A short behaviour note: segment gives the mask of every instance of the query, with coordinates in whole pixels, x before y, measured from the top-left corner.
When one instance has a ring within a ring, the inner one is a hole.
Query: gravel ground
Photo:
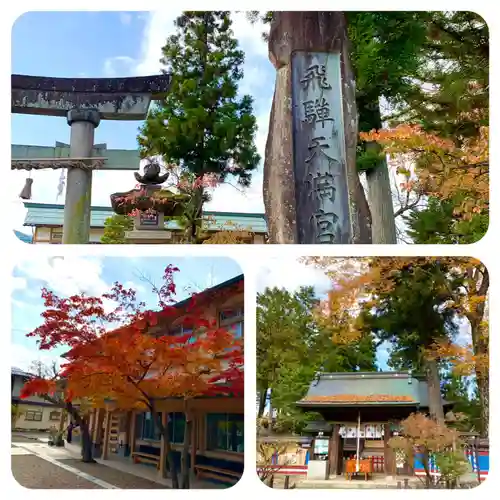
[[[61,459],[60,462],[66,464],[92,476],[111,484],[121,489],[168,489],[167,487],[161,484],[130,474],[121,471],[98,463],[84,463],[77,459]]]
[[[33,489],[102,489],[101,487],[55,465],[35,455],[24,455],[20,456],[12,456],[11,459],[13,477],[22,487]]]

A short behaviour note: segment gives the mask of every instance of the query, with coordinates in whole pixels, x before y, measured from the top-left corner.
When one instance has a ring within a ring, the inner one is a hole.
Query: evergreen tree
[[[312,287],[303,287],[293,294],[285,289],[267,289],[257,297],[257,386],[261,399],[258,417],[262,416],[265,404],[264,395],[271,389],[271,407],[277,410],[277,418],[275,430],[282,432],[291,431],[300,432],[307,421],[318,416],[312,413],[304,413],[294,405],[305,395],[317,371],[343,372],[348,371],[376,371],[376,350],[373,336],[368,333],[349,343],[335,344],[332,340],[331,329],[321,327],[316,320],[316,307],[320,304]]]
[[[449,297],[448,286],[453,290],[458,286],[447,273],[447,269],[438,262],[426,262],[410,264],[393,272],[391,278],[392,286],[388,287],[385,283],[378,284],[371,289],[373,299],[365,305],[362,315],[364,327],[375,334],[380,342],[389,341],[392,347],[388,365],[398,369],[412,369],[416,371],[425,371],[429,388],[430,412],[436,420],[445,420],[440,400],[440,382],[438,361],[429,354],[435,343],[454,336],[457,332],[456,316],[453,308],[442,307]]]
[[[454,208],[460,203],[454,199],[452,200],[442,200],[432,197],[425,208],[417,211],[410,211],[407,215],[403,217],[407,226],[407,233],[414,243],[419,244],[469,244],[480,240],[486,232],[488,228],[489,219],[488,214],[471,214],[470,220],[456,220],[454,213]]]
[[[238,83],[243,77],[242,67],[244,56],[232,31],[230,13],[226,11],[186,11],[175,20],[176,33],[168,38],[161,61],[172,78],[170,89],[165,98],[150,112],[138,138],[143,156],[159,155],[167,162],[179,165],[184,171],[194,174],[196,187],[189,210],[193,212],[187,215],[192,222],[192,240],[196,240],[196,233],[200,223],[203,203],[209,199],[204,191],[203,177],[214,174],[219,182],[224,182],[229,175],[235,176],[241,186],[250,186],[252,172],[257,166],[260,160],[254,141],[257,128],[250,96],[238,97]]]
[[[101,239],[101,243],[106,244],[122,244],[126,243],[125,238],[125,233],[132,230],[134,226],[133,218],[131,216],[115,214],[112,216],[107,218],[104,223],[104,233]]]

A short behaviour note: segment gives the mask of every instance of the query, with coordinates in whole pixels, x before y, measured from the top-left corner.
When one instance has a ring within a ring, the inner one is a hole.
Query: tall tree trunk
[[[191,437],[193,422],[190,412],[185,412],[186,420],[183,444],[181,456],[181,489],[190,489],[190,477],[189,456],[189,452],[191,441]]]
[[[159,430],[164,443],[167,460],[170,476],[172,483],[172,489],[179,489],[179,483],[177,469],[168,433],[168,426],[163,426],[161,414],[159,415],[157,411],[151,411],[153,415],[153,423],[155,427]],[[160,466],[162,477],[166,477],[165,471],[166,463],[161,463]]]
[[[385,157],[382,157],[379,163],[376,167],[366,171],[366,176],[368,191],[368,204],[370,208],[372,227],[372,244],[397,244],[397,239],[391,185],[388,167]],[[360,132],[369,132],[374,129],[378,130],[382,128],[382,120],[378,96],[364,99],[360,97],[357,101],[360,118]],[[367,151],[373,150],[380,151],[380,146],[375,143],[367,143],[361,142],[359,145]]]
[[[372,224],[372,244],[397,244],[396,228],[391,188],[388,166],[385,159],[380,162],[378,167],[372,170],[366,171],[366,177],[368,189],[368,201],[370,209]]]
[[[426,377],[428,386],[429,408],[431,418],[437,422],[444,425],[444,411],[442,403],[438,362],[433,359],[425,359],[425,363]]]
[[[262,418],[262,417],[264,413],[267,400],[267,396],[268,388],[265,388],[267,389],[261,391],[259,395],[259,404],[257,417],[258,419]]]
[[[306,174],[311,156],[303,162],[299,159],[298,152],[303,156],[308,149],[325,148],[332,153],[337,149],[338,141],[342,139],[341,150],[345,152],[345,157],[340,159],[345,163],[339,173],[318,174],[315,178],[318,184],[329,176],[336,176],[335,186],[328,185],[329,189],[335,189],[339,201],[341,193],[347,193],[346,208],[338,208],[334,214],[342,221],[348,214],[349,222],[349,243],[371,243],[370,211],[356,170],[357,119],[354,76],[350,63],[350,51],[344,12],[274,12],[269,35],[269,51],[270,59],[276,69],[276,80],[265,155],[263,193],[271,243],[318,243],[307,239],[316,239],[315,224],[322,226],[323,237],[329,235],[335,225],[328,217],[333,209],[323,209],[315,211],[314,205],[320,190],[329,202],[335,198],[327,196],[324,183],[317,189],[310,186],[311,180]],[[337,99],[341,99],[341,118],[343,129],[336,130],[339,139],[326,136],[311,140],[309,146],[294,148],[299,137],[302,142],[310,140],[302,135],[295,137],[292,124],[300,122],[293,119],[297,112],[303,113],[302,107],[293,107],[294,94],[292,90],[292,54],[302,52],[309,53],[338,53],[340,57],[341,92]],[[297,210],[297,203],[308,207],[306,211]],[[330,165],[339,161],[331,159]]]
[[[481,425],[480,431],[481,437],[488,437],[489,433],[489,336],[485,336],[480,324],[484,321],[486,307],[486,299],[489,289],[489,273],[486,267],[481,265],[480,269],[482,276],[476,295],[485,298],[476,304],[475,310],[468,315],[471,328],[471,335],[474,354],[476,357],[476,367],[475,371],[479,397]],[[474,272],[479,272],[479,268],[468,270],[471,276]]]
[[[85,463],[94,463],[92,448],[92,441],[87,421],[81,421],[80,425],[82,453],[82,461]]]
[[[75,422],[80,428],[81,435],[82,461],[85,463],[95,463],[95,460],[93,458],[93,445],[92,440],[89,429],[88,420],[80,415],[79,411],[75,408],[71,402],[67,402],[65,405],[66,410],[71,416]]]

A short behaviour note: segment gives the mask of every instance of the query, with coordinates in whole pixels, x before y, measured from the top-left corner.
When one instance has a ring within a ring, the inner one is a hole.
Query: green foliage
[[[107,218],[104,223],[104,233],[101,239],[101,243],[106,244],[122,244],[126,243],[125,236],[126,231],[131,231],[134,226],[134,222],[132,216],[115,214],[112,216]]]
[[[413,121],[418,120],[425,130],[433,132],[443,137],[451,137],[459,143],[465,138],[478,135],[479,126],[488,125],[489,117],[489,34],[487,24],[479,15],[469,11],[437,11],[430,13],[429,32],[426,47],[428,63],[422,67],[417,77],[413,92],[408,96],[407,107],[409,111],[402,119]],[[425,91],[419,83],[424,82],[434,87],[433,93]]]
[[[319,302],[312,287],[302,287],[299,291],[292,293],[284,289],[267,289],[257,296],[257,386],[259,391],[263,392],[271,389],[272,407],[277,410],[277,420],[274,430],[281,432],[300,432],[308,421],[319,417],[314,413],[304,413],[296,408],[295,403],[305,395],[317,371],[376,371],[375,359],[376,355],[373,337],[369,333],[351,344],[334,345],[330,332],[319,328],[315,318],[315,309]]]
[[[394,286],[387,288],[383,287],[373,290],[373,299],[362,311],[364,326],[374,333],[380,342],[387,341],[393,346],[389,362],[393,368],[421,370],[424,366],[425,350],[430,348],[438,340],[451,337],[458,331],[454,309],[441,307],[449,297],[448,287],[455,290],[459,284],[449,275],[446,267],[435,261],[427,261],[412,265],[393,271],[391,279]]]
[[[454,450],[450,449],[433,453],[434,460],[441,474],[439,479],[450,486],[454,484],[459,477],[468,472],[471,472],[472,468],[468,460],[467,459],[463,450]]]
[[[15,425],[23,413],[17,404],[12,404],[11,402],[11,422],[12,428],[15,428]]]
[[[477,389],[473,381],[464,377],[456,376],[449,371],[443,374],[441,388],[442,395],[444,400],[454,403],[453,410],[455,421],[449,423],[450,426],[462,432],[479,432],[481,429],[481,407]]]
[[[139,137],[142,155],[161,155],[166,162],[174,163],[199,178],[205,174],[214,173],[223,181],[230,172],[237,177],[240,185],[249,186],[252,172],[260,161],[254,142],[257,127],[250,96],[237,97],[238,83],[243,77],[244,54],[239,48],[231,28],[230,12],[220,11],[186,11],[175,20],[176,33],[170,36],[162,50],[163,54],[162,63],[172,76],[171,86],[168,94],[150,113]]]
[[[411,211],[407,216],[403,216],[408,228],[407,233],[414,243],[419,244],[469,244],[480,240],[487,232],[490,217],[486,214],[472,214],[471,220],[457,220],[453,213],[455,207],[461,203],[457,200],[440,200],[436,198],[430,198],[427,205],[424,209],[416,211]]]

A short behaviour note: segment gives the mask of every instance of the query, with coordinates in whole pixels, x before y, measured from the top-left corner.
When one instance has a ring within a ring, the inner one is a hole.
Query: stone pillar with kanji
[[[276,80],[268,136],[264,169],[264,200],[271,243],[331,244],[371,243],[370,211],[356,170],[357,120],[354,77],[349,60],[349,48],[345,17],[342,12],[275,12],[271,26],[269,41],[270,59],[276,69]]]

